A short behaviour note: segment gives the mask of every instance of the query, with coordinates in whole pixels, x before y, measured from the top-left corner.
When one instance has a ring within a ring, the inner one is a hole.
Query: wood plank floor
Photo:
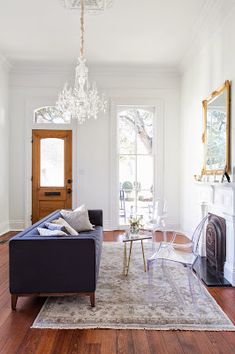
[[[17,311],[12,312],[10,306],[10,297],[8,289],[8,242],[0,243],[0,353],[7,354],[78,354],[163,354],[200,354],[235,353],[235,333],[231,332],[201,332],[179,331],[156,331],[134,330],[49,330],[29,329],[32,323],[40,309],[45,299],[39,298],[19,298],[17,306]],[[235,289],[231,288],[210,288],[209,291],[233,322],[235,323]],[[105,241],[117,241],[119,232],[106,232],[104,236]],[[4,241],[14,234],[11,233],[4,235]]]

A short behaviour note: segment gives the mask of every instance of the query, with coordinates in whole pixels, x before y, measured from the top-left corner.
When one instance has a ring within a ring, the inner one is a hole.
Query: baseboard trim
[[[19,220],[10,220],[8,225],[9,225],[8,231],[20,231],[26,228],[25,221]],[[111,220],[104,220],[104,231],[109,231],[114,229],[111,226]]]
[[[103,224],[104,231],[112,231],[113,230],[112,225],[112,224],[111,220],[104,220],[104,226]]]
[[[166,229],[173,230],[180,230],[180,226],[179,223],[178,223],[175,221],[169,221],[169,222],[167,221],[166,225]]]
[[[0,235],[9,231],[21,231],[25,229],[25,221],[21,220],[10,220],[9,222],[0,224]],[[111,220],[104,220],[104,231],[112,231],[116,229],[116,228],[113,227],[112,224]],[[175,229],[177,230],[179,226],[177,223],[173,222],[169,222],[168,224],[167,222],[167,228],[170,229]]]
[[[233,265],[229,264],[226,262],[225,261],[224,272],[224,277],[233,285],[231,286],[235,286],[235,268],[233,268]]]
[[[104,223],[104,231],[110,231],[121,230],[125,230],[129,227],[127,226],[119,225],[113,226],[113,224],[111,220],[105,220]],[[171,230],[180,230],[179,223],[174,220],[169,220],[169,222],[167,222],[166,229]]]
[[[12,231],[20,231],[24,229],[25,227],[25,222],[21,220],[10,220],[9,223],[9,230]]]
[[[1,222],[0,225],[0,236],[8,232],[9,232],[9,221],[4,221],[6,222]]]

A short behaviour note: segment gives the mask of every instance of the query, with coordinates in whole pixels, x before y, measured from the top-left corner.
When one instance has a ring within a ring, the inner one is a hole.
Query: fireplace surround
[[[219,259],[223,259],[222,263],[224,263],[223,272],[223,278],[220,274],[220,281],[222,281],[221,285],[229,285],[230,282],[235,287],[235,182],[229,183],[195,182],[197,189],[197,198],[195,201],[198,206],[198,219],[200,213],[203,218],[208,213],[221,218],[221,220],[224,219],[224,224],[220,226],[225,228],[226,237],[225,240],[224,253],[218,255]],[[217,270],[216,268],[216,264],[213,264],[212,260],[207,261],[207,246],[206,229],[201,238],[199,248],[200,260],[205,267],[209,265],[218,273],[222,273],[221,271],[222,267],[217,264]],[[210,278],[209,285],[213,285]],[[213,231],[210,228],[210,233]],[[221,250],[217,250],[219,253]]]

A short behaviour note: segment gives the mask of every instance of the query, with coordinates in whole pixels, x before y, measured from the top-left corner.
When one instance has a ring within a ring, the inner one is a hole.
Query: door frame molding
[[[154,161],[154,197],[158,196],[162,200],[164,199],[165,191],[164,179],[165,169],[164,163],[165,149],[165,130],[164,107],[164,99],[153,97],[117,97],[111,100],[111,113],[110,136],[112,142],[110,145],[110,176],[111,180],[110,187],[110,196],[111,218],[111,229],[121,229],[124,227],[119,225],[118,210],[119,212],[119,177],[118,179],[119,172],[117,155],[118,157],[117,144],[117,106],[122,105],[127,106],[131,105],[140,106],[151,106],[155,108],[155,118],[154,133],[156,137],[154,140],[154,151],[153,155]]]
[[[32,205],[32,183],[31,179],[32,175],[32,129],[37,130],[41,129],[46,130],[72,130],[72,168],[73,190],[72,205],[73,209],[77,204],[78,196],[78,191],[76,187],[74,187],[78,185],[78,177],[76,165],[77,157],[77,141],[76,137],[77,133],[77,125],[75,120],[72,120],[70,124],[60,124],[48,123],[42,124],[34,123],[33,116],[35,109],[45,106],[50,106],[55,104],[55,98],[46,96],[47,97],[33,97],[28,99],[25,105],[25,167],[25,176],[24,189],[25,195],[24,208],[25,206],[24,215],[24,226],[27,227],[31,225]]]

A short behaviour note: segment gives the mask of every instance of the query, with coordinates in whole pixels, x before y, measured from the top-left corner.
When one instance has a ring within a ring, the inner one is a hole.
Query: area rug
[[[148,274],[144,272],[141,248],[139,242],[134,242],[129,273],[127,277],[122,274],[123,256],[123,243],[107,243],[103,244],[100,274],[96,294],[96,307],[92,309],[88,297],[80,297],[48,298],[34,322],[32,328],[72,329],[77,328],[83,329],[92,328],[135,329],[164,330],[205,330],[214,331],[227,330],[234,331],[235,327],[205,288],[201,289],[196,276],[193,276],[193,287],[194,301],[192,301],[188,280],[187,270],[182,265],[168,264],[162,268],[160,263],[153,271],[153,276],[151,282],[149,282]],[[152,254],[150,241],[145,241],[145,247],[147,256]]]

